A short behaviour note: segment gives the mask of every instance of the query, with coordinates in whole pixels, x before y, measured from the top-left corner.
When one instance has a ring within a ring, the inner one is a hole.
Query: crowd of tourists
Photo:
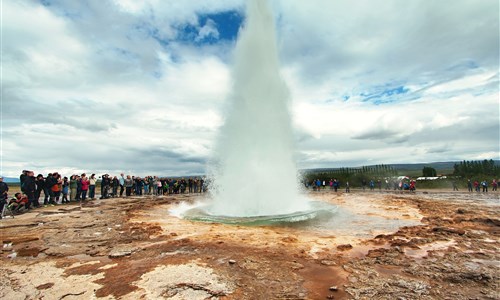
[[[383,180],[375,180],[373,179],[369,181],[363,180],[361,182],[361,187],[363,191],[368,190],[373,191],[377,189],[380,191],[383,189],[387,191],[389,190],[400,191],[416,191],[416,181],[407,177],[398,180],[387,178]],[[320,191],[328,188],[336,192],[341,188],[341,182],[337,179],[330,179],[329,181],[317,179],[310,182],[305,182],[306,189],[311,187],[316,191]],[[488,189],[491,185],[491,191],[495,192],[498,188],[498,183],[497,179],[493,179],[490,184],[486,179],[480,182],[476,180],[474,181],[468,178],[467,187],[469,192],[488,192]],[[351,186],[348,180],[344,183],[345,192],[350,192]],[[459,191],[457,181],[452,181],[452,185],[453,191]]]
[[[90,199],[94,200],[98,195],[101,200],[116,197],[144,196],[148,195],[157,196],[174,194],[197,193],[204,193],[207,189],[204,178],[200,177],[178,178],[161,178],[157,176],[148,176],[144,177],[127,175],[112,176],[107,174],[97,177],[95,173],[89,176],[85,173],[79,175],[63,176],[57,172],[50,173],[45,176],[41,174],[35,176],[33,171],[24,170],[20,176],[20,184],[21,192],[15,193],[13,197],[9,199],[9,187],[0,176],[0,213],[6,204],[13,213],[43,206],[51,206],[73,202],[85,201]]]
[[[207,189],[206,183],[203,177],[175,178],[161,178],[157,176],[148,176],[144,177],[127,175],[111,176],[107,174],[97,177],[95,173],[88,176],[84,173],[80,175],[63,176],[57,172],[50,173],[45,176],[39,173],[35,178],[34,171],[24,170],[20,176],[20,182],[21,192],[17,192],[9,199],[9,187],[0,176],[0,211],[3,215],[5,205],[13,212],[32,209],[36,207],[69,203],[96,199],[98,194],[102,200],[113,197],[123,197],[151,195],[156,196],[175,194],[196,193],[204,193]],[[407,177],[400,179],[390,178],[366,181],[362,179],[361,186],[362,190],[390,190],[401,191],[406,190],[412,192],[416,190],[416,182]],[[312,187],[316,192],[328,188],[336,192],[343,187],[347,193],[352,189],[348,180],[342,185],[339,179],[334,178],[328,181],[317,179],[310,182],[304,182],[306,188]],[[490,185],[492,191],[497,191],[498,181],[494,178],[490,184],[486,179],[480,182],[468,179],[467,184],[468,192],[487,192]],[[452,190],[458,190],[458,186],[454,180]],[[40,203],[43,195],[43,204]],[[96,193],[99,187],[99,194]]]
[[[361,187],[363,191],[367,190],[374,191],[375,189],[382,190],[383,186],[385,190],[403,190],[416,191],[416,181],[406,178],[401,180],[395,180],[385,179],[384,181],[380,180],[375,180],[373,179],[369,181],[363,180],[361,182]],[[306,189],[312,187],[314,191],[318,191],[325,190],[327,187],[335,192],[337,192],[342,186],[341,181],[335,178],[328,181],[317,179],[311,182],[305,182]],[[348,180],[344,183],[345,192],[350,192],[351,186]]]
[[[480,182],[476,180],[473,183],[470,178],[469,180],[468,178],[467,185],[468,191],[471,192],[475,191],[478,192],[488,192],[488,190],[489,184],[487,180],[484,180]],[[497,179],[493,179],[491,183],[491,190],[493,191],[497,191],[498,185]],[[455,186],[455,183],[453,189],[458,191],[458,187]]]

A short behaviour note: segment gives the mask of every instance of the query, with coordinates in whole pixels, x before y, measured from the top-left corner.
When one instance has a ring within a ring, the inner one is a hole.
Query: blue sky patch
[[[362,102],[372,102],[377,105],[387,103],[393,102],[399,98],[394,96],[404,95],[409,92],[409,88],[402,85],[396,87],[391,87],[387,86],[375,87],[375,91],[364,92],[359,95],[363,98]]]
[[[244,19],[243,15],[232,9],[231,11],[222,12],[214,14],[203,14],[198,16],[198,25],[187,24],[183,24],[178,27],[179,31],[178,39],[185,42],[190,42],[198,45],[211,44],[221,41],[235,41],[237,38],[238,32]],[[200,29],[207,25],[213,25],[217,31],[218,35],[212,35],[200,36]]]

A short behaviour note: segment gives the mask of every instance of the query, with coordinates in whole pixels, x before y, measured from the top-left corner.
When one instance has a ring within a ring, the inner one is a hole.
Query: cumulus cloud
[[[58,170],[69,173],[92,170],[96,172],[171,175],[201,174],[211,153],[218,129],[224,121],[225,101],[232,85],[231,68],[234,39],[227,36],[227,27],[239,28],[241,19],[227,17],[236,14],[244,14],[244,0],[190,1],[70,1],[48,0],[39,2],[26,0],[3,2],[2,155],[2,175],[17,176],[20,170],[27,168],[44,173]],[[396,0],[319,1],[273,0],[283,77],[289,85],[294,128],[296,132],[298,166],[302,168],[352,166],[380,163],[418,162],[488,158],[498,158],[499,149],[498,74],[499,32],[498,1],[486,0],[472,4],[469,0],[439,1],[409,0],[403,4]]]

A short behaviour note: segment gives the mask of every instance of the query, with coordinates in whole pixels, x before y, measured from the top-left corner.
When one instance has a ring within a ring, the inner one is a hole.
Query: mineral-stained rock
[[[446,227],[434,227],[432,230],[435,232],[446,232],[460,235],[464,235],[465,234],[465,230],[461,229],[452,228]]]
[[[350,244],[341,244],[343,245],[338,245],[337,248],[338,250],[343,251],[349,250],[353,248],[354,247]]]
[[[322,265],[331,266],[337,265],[336,264],[336,262],[329,260],[322,260],[321,263]]]
[[[118,258],[126,256],[130,256],[132,253],[132,251],[130,250],[113,250],[108,256],[111,258]]]

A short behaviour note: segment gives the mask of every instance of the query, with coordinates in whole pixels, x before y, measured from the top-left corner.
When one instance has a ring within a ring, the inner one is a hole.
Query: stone
[[[231,259],[227,262],[229,262],[229,264],[234,264],[237,262],[235,260]]]
[[[354,247],[350,244],[341,244],[343,245],[338,245],[337,248],[338,250],[343,251],[349,250],[353,248]]]
[[[467,232],[466,231],[462,229],[458,229],[446,227],[434,227],[432,230],[435,232],[445,232],[454,234],[463,235]]]
[[[331,266],[337,265],[336,264],[336,262],[329,260],[322,260],[321,263],[322,265]]]
[[[338,291],[338,287],[336,286],[332,286],[328,289],[331,291]]]
[[[109,255],[108,254],[109,258],[118,258],[126,256],[130,256],[132,253],[132,251],[128,250],[114,250],[116,251],[112,251]]]

